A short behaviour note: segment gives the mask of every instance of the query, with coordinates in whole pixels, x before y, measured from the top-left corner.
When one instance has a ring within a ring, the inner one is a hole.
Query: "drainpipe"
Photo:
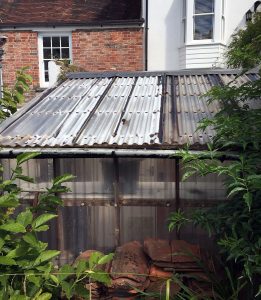
[[[0,98],[2,95],[2,59],[4,52],[3,48],[2,48],[6,42],[7,41],[7,37],[5,36],[1,36],[0,34]]]
[[[145,60],[145,71],[148,71],[148,28],[149,30],[148,25],[148,0],[145,0],[145,39],[144,44],[145,42],[144,49],[145,47],[144,51],[145,53],[144,52]]]

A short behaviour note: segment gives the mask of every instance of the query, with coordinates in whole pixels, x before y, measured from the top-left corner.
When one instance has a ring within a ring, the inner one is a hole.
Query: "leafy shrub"
[[[39,240],[37,236],[39,232],[47,231],[49,228],[48,222],[57,216],[53,213],[62,202],[57,196],[57,193],[63,193],[69,190],[62,183],[72,180],[74,176],[67,174],[55,178],[52,183],[52,187],[47,189],[46,192],[42,193],[36,206],[29,206],[18,214],[17,212],[21,207],[20,196],[21,190],[15,182],[18,179],[29,182],[34,182],[33,178],[22,175],[22,164],[31,158],[35,157],[40,153],[30,153],[28,154],[22,154],[17,157],[17,164],[12,173],[10,180],[1,181],[0,187],[2,195],[0,198],[0,267],[1,271],[0,278],[0,299],[17,299],[21,300],[32,299],[47,300],[52,298],[56,299],[63,294],[69,299],[74,295],[79,295],[87,300],[89,296],[88,290],[85,287],[85,279],[98,281],[104,283],[109,283],[109,278],[108,274],[100,272],[97,268],[99,265],[107,263],[112,258],[111,254],[103,256],[99,253],[94,253],[91,257],[89,261],[78,261],[75,266],[65,265],[58,270],[54,266],[53,261],[60,253],[60,251],[47,249],[48,244]]]
[[[17,107],[18,105],[23,103],[25,98],[25,93],[29,91],[30,87],[29,88],[31,81],[32,83],[32,77],[28,74],[25,72],[29,69],[27,67],[23,67],[16,72],[16,81],[13,87],[14,88],[4,88],[2,92],[2,96],[0,99],[0,121],[3,120],[11,115],[17,111]]]

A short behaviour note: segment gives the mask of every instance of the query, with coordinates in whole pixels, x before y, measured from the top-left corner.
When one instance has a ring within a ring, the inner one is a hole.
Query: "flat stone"
[[[138,282],[128,278],[118,278],[116,279],[112,279],[109,285],[109,290],[110,294],[112,292],[118,294],[116,293],[120,293],[120,291],[123,293],[130,293],[131,290],[133,294],[135,289],[139,290],[143,290],[142,287],[143,286],[142,283],[138,283]],[[138,291],[135,292],[138,293]]]
[[[190,244],[183,240],[173,240],[171,243],[172,261],[173,263],[177,263],[194,262],[200,259],[201,258],[200,253],[200,247],[197,245]]]
[[[196,270],[200,269],[200,266],[195,262],[185,263],[187,262],[182,263],[178,263],[160,262],[153,262],[153,264],[157,267],[165,269],[170,269],[169,271],[171,271],[171,269],[197,269]]]
[[[174,272],[167,272],[163,270],[164,269],[158,267],[154,265],[151,265],[150,269],[150,273],[149,276],[151,281],[156,281],[160,279],[168,279],[172,277],[173,273]]]
[[[148,262],[144,252],[141,244],[137,241],[133,241],[125,244],[122,246],[117,248],[111,265],[110,276],[111,274],[112,279],[126,278],[135,281],[139,283],[143,283],[146,281],[149,271]]]
[[[171,262],[171,256],[172,258],[171,252],[171,248],[168,241],[166,240],[157,239],[153,239],[149,238],[144,241],[144,250],[149,257],[154,261]]]

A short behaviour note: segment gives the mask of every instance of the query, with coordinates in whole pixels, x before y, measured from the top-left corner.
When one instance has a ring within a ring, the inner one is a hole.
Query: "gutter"
[[[106,157],[110,157],[149,158],[181,158],[180,150],[165,150],[129,149],[97,148],[21,148],[17,149],[11,148],[2,148],[0,151],[0,158],[15,158],[18,154],[39,152],[41,154],[36,158],[81,158]],[[220,160],[229,159],[233,160],[238,159],[238,155],[231,153],[220,152]],[[206,158],[206,151],[200,151],[192,150],[188,153],[198,155],[202,154],[202,158]]]
[[[54,23],[42,22],[23,23],[7,24],[2,24],[0,25],[0,29],[8,28],[12,28],[14,29],[22,27],[24,28],[26,27],[30,28],[35,27],[48,27],[52,28],[59,27],[74,27],[72,26],[79,27],[84,27],[82,26],[90,27],[94,27],[115,26],[130,25],[135,26],[133,25],[139,26],[143,25],[145,19],[141,18],[140,19],[126,20],[107,20],[103,21],[85,22],[80,23],[78,22],[71,22],[67,23],[61,22]]]

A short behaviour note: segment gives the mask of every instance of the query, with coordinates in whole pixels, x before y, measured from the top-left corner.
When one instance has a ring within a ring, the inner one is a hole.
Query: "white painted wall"
[[[148,70],[171,70],[176,69],[179,64],[179,48],[181,44],[181,23],[180,19],[182,6],[180,0],[148,0],[149,5],[148,12]]]
[[[226,47],[230,40],[231,35],[240,28],[245,25],[245,12],[253,7],[255,0],[224,0],[225,4],[224,12],[225,22],[225,28],[223,39],[219,28],[213,28],[217,35],[217,40],[208,42],[193,41],[189,38],[186,44],[183,43],[182,28],[182,6],[183,0],[148,0],[148,64],[148,70],[152,71],[161,70],[173,70],[195,68],[216,68],[225,67],[222,57]],[[221,0],[216,0],[215,9],[221,10]],[[191,20],[187,24],[193,26]],[[220,20],[218,20],[217,25],[220,26]],[[193,0],[186,0],[191,3]]]
[[[253,6],[256,1],[254,0],[226,0],[226,4],[225,17],[226,21],[225,34],[225,40],[226,44],[228,44],[230,40],[232,34],[236,33],[237,30],[245,25],[245,14],[250,8],[253,12]]]

